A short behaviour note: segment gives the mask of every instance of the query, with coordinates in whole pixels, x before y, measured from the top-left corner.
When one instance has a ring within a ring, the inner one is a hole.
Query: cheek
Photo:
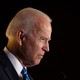
[[[39,42],[34,40],[34,41],[29,42],[31,43],[26,44],[29,51],[30,49],[31,53],[36,54],[41,50],[42,46],[43,45]]]
[[[32,39],[28,39],[30,40],[24,41],[24,46],[23,44],[24,48],[24,52],[28,55],[27,56],[31,57],[35,57],[42,52],[42,49],[43,45],[40,41]]]
[[[35,53],[37,49],[37,44],[36,46],[35,42],[27,41],[27,44],[25,41],[24,46],[24,52],[29,56],[33,56]]]
[[[42,45],[43,46],[41,43],[37,42],[33,48],[35,52],[39,53],[42,49]]]
[[[42,53],[42,48],[40,47],[43,47],[39,44],[36,43],[32,44],[30,45],[32,46],[27,46],[26,49],[26,55],[27,53],[29,58],[35,60],[33,61],[37,60],[38,56]]]
[[[41,60],[40,54],[42,53],[42,48],[41,50],[42,46],[40,43],[36,42],[32,43],[28,43],[24,44],[25,52],[26,53],[25,57],[25,61],[28,61],[30,64],[35,65],[39,64]]]

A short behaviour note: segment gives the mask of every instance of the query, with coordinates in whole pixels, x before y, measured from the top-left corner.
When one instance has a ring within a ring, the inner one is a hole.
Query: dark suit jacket
[[[6,55],[4,51],[0,52],[0,80],[20,80],[19,77],[12,64]],[[31,78],[30,76],[31,80],[34,80]]]

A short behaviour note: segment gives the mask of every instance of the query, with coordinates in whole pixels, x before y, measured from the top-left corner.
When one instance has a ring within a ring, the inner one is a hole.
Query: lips
[[[43,52],[38,55],[40,59],[41,58],[42,59],[44,55],[44,52]]]
[[[39,55],[39,59],[40,57],[42,59],[44,55]]]

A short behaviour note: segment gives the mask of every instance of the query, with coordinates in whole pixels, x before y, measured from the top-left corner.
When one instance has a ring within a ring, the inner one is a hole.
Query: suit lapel
[[[10,79],[11,80],[19,80],[19,78],[17,74],[13,68],[9,67],[5,67],[4,70]]]
[[[3,68],[3,69],[5,73],[9,78],[11,80],[19,80],[19,77],[13,66],[8,58],[4,52],[3,50],[0,54],[0,62],[4,65]]]
[[[6,55],[4,51],[0,52],[0,63],[3,64],[2,68],[3,66],[3,70],[7,76],[8,76],[10,80],[20,80],[19,77],[12,64]],[[30,80],[34,80],[33,79],[29,74]]]

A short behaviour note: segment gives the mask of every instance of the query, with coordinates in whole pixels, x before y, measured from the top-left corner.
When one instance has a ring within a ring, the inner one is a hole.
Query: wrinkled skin
[[[44,55],[46,51],[49,51],[49,42],[51,38],[51,31],[52,33],[51,24],[48,22],[46,22],[46,23],[39,27],[39,26],[32,30],[34,31],[30,34],[26,34],[22,44],[23,44],[23,45],[22,49],[24,53],[22,54],[25,54],[23,59],[22,60],[25,65],[29,66],[33,66],[39,64]]]

